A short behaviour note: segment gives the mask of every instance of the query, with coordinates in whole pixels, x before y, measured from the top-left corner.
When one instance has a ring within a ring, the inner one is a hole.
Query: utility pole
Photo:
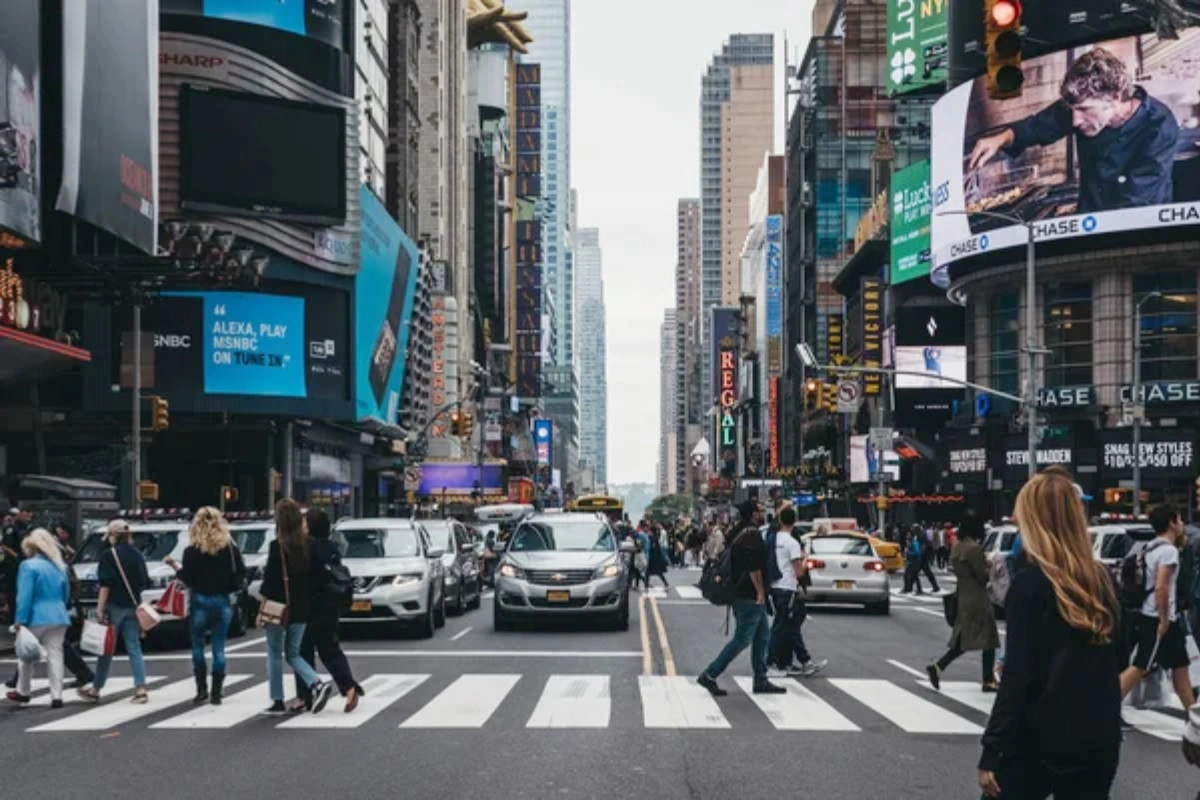
[[[1133,495],[1132,506],[1134,515],[1141,515],[1141,428],[1145,413],[1145,406],[1142,394],[1141,367],[1141,321],[1143,304],[1152,299],[1162,297],[1160,292],[1154,291],[1145,295],[1135,306],[1132,393],[1133,416],[1132,423],[1132,471]]]
[[[130,507],[136,510],[140,508],[141,453],[141,415],[142,367],[141,337],[142,333],[142,316],[141,299],[135,291],[133,299],[133,372],[131,381],[132,397],[131,458],[131,480],[132,490]]]

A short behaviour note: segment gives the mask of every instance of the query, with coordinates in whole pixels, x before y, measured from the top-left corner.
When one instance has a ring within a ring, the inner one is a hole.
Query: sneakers
[[[720,697],[727,696],[728,692],[720,687],[713,678],[703,672],[697,679],[697,683],[708,691],[714,697]]]
[[[765,675],[769,679],[783,679],[789,677],[795,668],[770,667]]]
[[[827,666],[827,660],[816,661],[812,659],[803,664],[793,668],[788,673],[790,677],[801,677],[805,678],[814,676]]]
[[[30,703],[32,698],[28,695],[21,695],[17,690],[14,690],[7,692],[6,697],[9,701],[22,705]]]
[[[288,713],[288,709],[282,700],[273,701],[272,705],[265,709],[262,713],[269,715],[280,715]]]
[[[312,695],[311,706],[311,710],[313,714],[320,713],[328,702],[334,691],[334,687],[331,681],[316,681],[311,688]]]
[[[148,703],[148,693],[144,687],[138,689],[130,700],[134,704],[144,704]]]
[[[784,694],[787,690],[783,687],[772,683],[765,678],[755,682],[752,690],[753,694]]]
[[[94,704],[98,703],[100,699],[100,692],[91,685],[87,685],[76,688],[76,693],[84,702]]]

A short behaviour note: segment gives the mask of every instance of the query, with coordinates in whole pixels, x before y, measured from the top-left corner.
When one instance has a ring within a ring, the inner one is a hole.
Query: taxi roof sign
[[[499,523],[506,522],[516,522],[534,512],[534,506],[526,504],[516,504],[511,503],[488,506],[481,506],[475,510],[475,515],[478,521]]]

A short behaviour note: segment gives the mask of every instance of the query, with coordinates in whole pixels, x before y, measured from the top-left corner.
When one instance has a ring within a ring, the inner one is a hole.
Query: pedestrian
[[[1038,800],[1048,798],[1107,798],[1118,766],[1120,742],[1120,686],[1114,641],[1120,611],[1113,587],[1105,568],[1093,557],[1084,508],[1068,475],[1043,472],[1029,479],[1017,497],[1015,511],[1029,565],[1014,575],[1006,600],[1007,661],[984,738],[978,777],[984,796]]]
[[[988,568],[980,543],[984,533],[983,523],[976,516],[968,515],[959,528],[959,539],[950,555],[950,565],[958,580],[956,590],[957,612],[947,650],[941,658],[926,667],[932,688],[940,690],[940,675],[951,663],[966,651],[982,651],[982,692],[996,692],[998,688],[995,677],[995,655],[1000,642],[991,600],[987,593]]]
[[[923,595],[923,590],[920,580],[921,564],[925,548],[923,544],[924,538],[920,528],[915,526],[910,531],[904,543],[905,562],[904,583],[902,594],[912,594]]]
[[[189,546],[184,550],[182,566],[169,556],[163,562],[176,570],[176,577],[190,589],[189,614],[193,670],[197,691],[193,701],[194,705],[222,703],[226,664],[225,646],[228,629],[234,614],[231,598],[244,584],[246,569],[241,552],[233,540],[227,522],[217,508],[205,506],[195,514],[189,532]],[[212,658],[212,678],[211,693],[208,687],[205,642],[206,635],[211,636]]]
[[[730,540],[733,579],[736,587],[736,596],[732,608],[736,628],[733,635],[715,659],[699,676],[698,683],[716,697],[728,694],[715,681],[742,651],[750,646],[753,677],[753,694],[781,694],[787,692],[784,688],[769,682],[767,674],[767,661],[770,626],[768,619],[766,570],[768,555],[760,530],[763,518],[763,508],[754,500],[746,500],[739,509],[740,526]]]
[[[647,562],[643,546],[643,540],[640,532],[630,528],[626,528],[624,538],[634,544],[634,550],[630,559],[630,567],[631,585],[634,590],[638,590],[644,582],[648,587],[648,578],[646,574]]]
[[[650,578],[659,577],[662,581],[664,587],[669,589],[669,584],[666,575],[669,567],[669,563],[663,543],[664,535],[662,531],[651,526],[646,533],[646,543],[648,548],[646,556],[647,567],[646,578],[646,588],[650,589]]]
[[[288,709],[284,702],[283,665],[285,659],[293,671],[311,690],[313,714],[323,710],[333,691],[333,684],[321,680],[309,662],[301,656],[300,650],[306,627],[311,615],[313,596],[322,586],[324,578],[314,560],[304,517],[298,504],[293,499],[282,499],[276,506],[276,538],[271,542],[260,591],[264,602],[260,610],[260,622],[266,633],[267,649],[267,667],[271,705],[264,713],[271,714],[287,713]],[[283,606],[280,614],[270,614],[266,606],[268,601]]]
[[[344,711],[348,714],[357,708],[360,698],[365,695],[363,688],[356,680],[338,637],[338,622],[345,598],[328,574],[342,564],[342,553],[331,537],[331,526],[328,516],[321,509],[309,509],[305,515],[314,559],[327,576],[321,589],[315,593],[309,623],[305,630],[300,652],[303,659],[310,664],[315,664],[314,658],[318,655],[340,693],[345,699]],[[312,692],[297,673],[295,678],[297,697],[307,709],[312,703]]]
[[[947,522],[946,524],[935,529],[935,545],[936,549],[935,553],[938,569],[944,571],[950,566],[951,552],[951,545],[949,540],[950,532],[950,526]]]
[[[73,619],[67,630],[63,646],[64,666],[75,677],[74,686],[78,689],[91,684],[95,676],[78,649],[84,615],[80,601],[79,582],[72,565],[76,552],[70,543],[74,540],[73,528],[63,521],[56,526],[55,537],[65,564],[69,590],[68,613]]]
[[[703,546],[703,556],[704,564],[715,560],[720,557],[726,545],[726,541],[721,526],[715,520],[710,527]]]
[[[26,535],[21,543],[24,558],[18,574],[15,624],[18,631],[24,628],[37,639],[45,650],[52,708],[62,708],[64,662],[63,645],[70,618],[68,613],[69,589],[66,572],[67,568],[54,537],[46,529],[39,528]],[[29,703],[31,699],[31,683],[35,664],[21,660],[18,665],[18,683],[16,689],[7,694],[8,700],[21,704]]]
[[[132,702],[138,704],[148,703],[144,659],[141,645],[142,633],[136,610],[141,601],[141,595],[150,583],[145,560],[142,554],[132,543],[132,531],[127,521],[118,519],[110,522],[106,531],[107,549],[102,552],[98,560],[97,577],[100,587],[96,611],[98,622],[112,626],[117,638],[123,641],[133,675],[135,690]],[[110,672],[113,656],[98,656],[93,685],[79,689],[80,696],[86,701],[94,703],[99,701]]]
[[[922,532],[917,534],[921,537],[922,550],[920,560],[920,570],[930,582],[932,593],[940,593],[940,588],[932,570],[934,559],[934,528],[930,525]]]
[[[793,533],[796,522],[795,508],[788,506],[780,510],[778,516],[780,531],[768,535],[767,548],[769,561],[768,568],[774,578],[771,585],[771,598],[774,615],[770,633],[768,665],[791,675],[810,677],[826,667],[827,661],[815,661],[811,658],[802,634],[802,627],[807,615],[804,587],[808,580],[804,550]]]
[[[1153,670],[1160,667],[1171,674],[1173,686],[1184,708],[1190,707],[1195,700],[1189,676],[1190,659],[1187,650],[1183,622],[1178,613],[1176,573],[1180,566],[1179,548],[1184,541],[1184,526],[1176,507],[1163,503],[1151,511],[1149,519],[1157,537],[1147,544],[1139,559],[1145,563],[1144,588],[1145,598],[1139,607],[1132,610],[1135,622],[1133,632],[1135,648],[1132,665],[1125,669],[1120,678],[1122,696],[1126,695]]]

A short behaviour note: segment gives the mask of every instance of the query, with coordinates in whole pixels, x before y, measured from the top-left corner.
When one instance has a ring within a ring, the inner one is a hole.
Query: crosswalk
[[[193,681],[150,676],[150,702],[141,706],[127,701],[132,687],[128,678],[114,678],[106,688],[104,704],[88,707],[69,696],[64,711],[49,712],[44,681],[36,685],[35,708],[15,709],[0,721],[0,731],[11,720],[32,734],[98,732],[144,728],[157,732],[232,729],[257,719],[282,731],[323,729],[420,730],[574,729],[587,730],[639,727],[650,730],[727,730],[732,728],[852,734],[891,730],[917,735],[979,736],[996,695],[983,693],[976,683],[944,681],[938,694],[927,683],[865,678],[839,678],[780,681],[787,693],[776,695],[754,695],[750,677],[738,676],[723,681],[731,691],[729,698],[712,698],[692,677],[651,675],[479,673],[448,676],[423,673],[379,673],[362,680],[366,692],[354,714],[343,713],[336,699],[324,713],[266,719],[261,712],[269,703],[267,682],[248,674],[229,674],[226,679],[227,694],[223,705],[192,707]],[[1181,713],[1126,709],[1125,718],[1144,734],[1164,741],[1179,741],[1184,725]]]
[[[683,584],[681,585],[673,584],[669,587],[655,586],[642,592],[646,597],[662,601],[673,601],[705,603],[699,586]],[[943,582],[942,592],[938,593],[927,592],[923,594],[904,594],[897,581],[893,581],[893,586],[891,590],[891,599],[893,603],[902,604],[927,605],[942,606],[942,594],[948,594],[953,590],[954,584]]]

